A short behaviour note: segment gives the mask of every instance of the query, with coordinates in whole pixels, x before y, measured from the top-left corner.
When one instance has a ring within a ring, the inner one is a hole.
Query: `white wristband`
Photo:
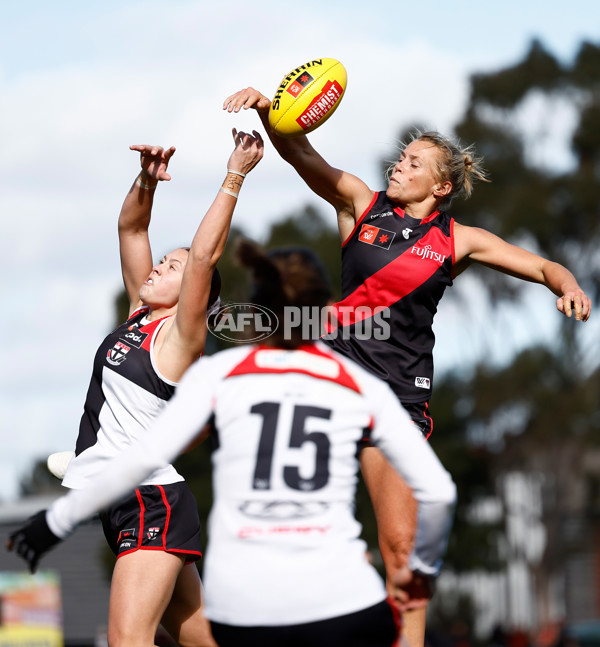
[[[247,177],[245,176],[247,175],[243,173],[238,171],[233,170],[228,168],[227,171],[229,173],[235,174],[240,176],[243,178]]]
[[[223,193],[233,197],[237,199],[239,195],[239,193],[233,192],[227,189],[224,189],[222,186],[219,190]]]
[[[151,186],[144,183],[138,175],[137,179],[137,183],[142,189],[147,190],[152,190],[156,189],[157,185]]]

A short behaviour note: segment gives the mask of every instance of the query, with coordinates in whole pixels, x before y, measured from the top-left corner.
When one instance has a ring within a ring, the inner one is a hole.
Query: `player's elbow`
[[[446,482],[441,493],[441,502],[445,504],[450,507],[455,506],[457,499],[457,489],[456,485],[448,473],[447,472],[447,477]]]
[[[457,488],[450,474],[444,469],[436,481],[432,492],[428,495],[428,500],[449,507],[453,507],[456,503],[457,499]]]

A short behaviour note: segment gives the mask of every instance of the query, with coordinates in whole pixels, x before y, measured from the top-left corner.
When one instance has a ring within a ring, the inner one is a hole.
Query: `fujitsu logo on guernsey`
[[[411,254],[415,254],[420,257],[424,260],[432,260],[440,264],[440,265],[444,263],[446,256],[440,253],[433,250],[431,245],[427,245],[425,246],[413,246],[411,249]]]

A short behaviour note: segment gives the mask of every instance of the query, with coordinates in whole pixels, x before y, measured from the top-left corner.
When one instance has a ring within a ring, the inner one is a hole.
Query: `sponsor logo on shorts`
[[[416,377],[415,380],[415,386],[421,388],[426,389],[430,389],[430,379],[426,377]]]
[[[372,245],[388,250],[395,237],[396,233],[394,232],[367,224],[363,224],[360,232],[358,238],[359,241],[367,244]]]
[[[119,366],[126,358],[127,354],[131,349],[131,347],[120,341],[117,341],[113,347],[108,351],[106,361],[112,365]]]
[[[148,530],[146,534],[147,538],[151,541],[155,539],[159,535],[160,531],[160,527],[149,527]]]
[[[134,539],[136,536],[136,528],[132,528],[128,529],[120,530],[117,543],[120,544],[128,540]]]

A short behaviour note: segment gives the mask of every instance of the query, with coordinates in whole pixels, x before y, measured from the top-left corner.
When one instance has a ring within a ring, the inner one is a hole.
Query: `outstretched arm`
[[[171,462],[184,451],[202,429],[212,413],[213,388],[216,383],[210,362],[211,358],[207,358],[192,367],[178,388],[169,405],[151,425],[146,434],[109,461],[99,473],[95,475],[86,488],[74,490],[56,500],[48,510],[42,510],[28,520],[9,536],[6,542],[6,549],[15,552],[28,563],[31,572],[35,572],[40,558],[48,551],[75,530],[76,526],[110,504],[116,501],[142,481],[149,474],[156,469]]]
[[[155,352],[158,369],[169,379],[177,381],[194,360],[203,352],[207,331],[207,309],[213,272],[224,250],[239,192],[246,176],[262,159],[264,146],[260,133],[253,131],[253,135],[232,129],[235,147],[228,160],[226,177],[212,204],[203,218],[193,239],[184,271],[176,314],[171,321],[167,321],[157,340]]]
[[[455,223],[454,230],[457,274],[461,272],[472,262],[477,262],[515,277],[544,285],[558,297],[556,303],[557,309],[568,317],[575,316],[576,320],[587,321],[591,313],[592,302],[579,285],[573,274],[565,267],[510,243],[483,229],[465,226]]]
[[[155,190],[159,181],[167,181],[171,179],[167,169],[170,159],[175,151],[175,146],[166,150],[159,146],[143,145],[133,145],[129,148],[140,153],[141,170],[131,187],[125,199],[119,216],[118,227],[122,273],[125,287],[130,303],[130,313],[140,305],[139,294],[140,288],[152,269],[153,263],[148,233]]]
[[[232,95],[225,100],[223,108],[229,112],[237,112],[251,108],[256,110],[273,145],[283,159],[293,166],[298,173],[313,191],[328,202],[336,209],[341,237],[345,239],[351,232],[356,222],[370,203],[374,193],[362,180],[351,174],[335,168],[328,164],[312,146],[306,136],[283,138],[277,135],[270,127],[268,117],[271,101],[251,86]]]

